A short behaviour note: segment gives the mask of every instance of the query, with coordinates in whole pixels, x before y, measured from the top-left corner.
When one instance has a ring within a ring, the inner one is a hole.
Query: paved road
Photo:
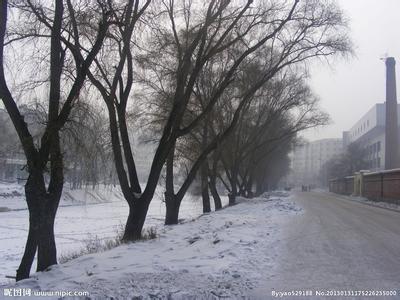
[[[355,202],[333,194],[312,192],[303,194],[299,192],[294,197],[295,201],[305,209],[305,214],[293,217],[284,229],[283,249],[279,252],[277,257],[278,267],[270,278],[265,278],[262,285],[249,297],[253,299],[270,299],[271,291],[310,290],[316,291],[333,290],[397,290],[398,297],[385,297],[385,299],[400,299],[400,213]],[[376,299],[373,297],[358,297],[357,299]]]

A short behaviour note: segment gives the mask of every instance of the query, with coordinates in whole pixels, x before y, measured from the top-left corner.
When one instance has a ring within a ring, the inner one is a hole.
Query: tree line
[[[26,159],[28,176],[25,186],[26,199],[29,211],[29,230],[24,253],[15,279],[20,280],[28,277],[37,252],[37,272],[57,263],[54,235],[54,222],[65,180],[65,164],[90,165],[107,160],[103,153],[112,153],[113,168],[129,208],[123,240],[130,241],[140,239],[148,210],[161,176],[165,176],[166,224],[177,224],[180,204],[195,179],[199,178],[204,213],[211,210],[210,193],[216,209],[222,208],[218,185],[222,184],[229,192],[229,204],[233,205],[238,195],[249,197],[262,193],[275,184],[288,168],[288,154],[299,131],[327,123],[328,116],[318,109],[318,100],[308,85],[307,67],[311,60],[352,53],[345,16],[334,1],[310,0],[210,0],[206,1],[188,0],[56,0],[52,2],[36,0],[18,1],[2,0],[0,14],[0,97],[14,127]],[[146,180],[139,180],[132,132],[143,132],[155,149]],[[33,100],[41,106],[39,130],[28,125],[23,105]],[[109,165],[87,168],[95,170],[93,176],[111,169]]]
[[[371,165],[371,160],[368,159],[368,149],[358,142],[351,142],[346,148],[344,152],[339,155],[333,157],[324,164],[322,166],[320,173],[321,183],[325,186],[329,186],[329,180],[333,179],[342,178],[354,175],[355,172],[362,170],[367,170],[371,168],[375,168],[376,166]]]

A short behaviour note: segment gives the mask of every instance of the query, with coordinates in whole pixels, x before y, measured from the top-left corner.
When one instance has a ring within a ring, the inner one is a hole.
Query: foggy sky
[[[321,100],[320,105],[322,109],[330,114],[333,124],[314,130],[310,130],[303,134],[307,139],[314,140],[324,138],[341,138],[343,130],[349,130],[357,120],[361,118],[374,104],[385,101],[385,62],[379,59],[387,54],[395,57],[397,63],[396,67],[398,98],[399,102],[400,52],[400,0],[336,0],[344,11],[349,20],[350,26],[350,34],[355,47],[355,57],[346,60],[340,59],[334,59],[329,67],[326,63],[317,63],[312,66],[310,71],[312,88]],[[0,101],[0,108],[4,105]]]
[[[376,103],[385,102],[385,63],[379,59],[387,54],[396,58],[397,99],[399,103],[400,51],[400,0],[338,0],[338,3],[344,11],[350,22],[350,34],[355,47],[355,57],[347,60],[341,59],[336,59],[332,62],[330,67],[325,64],[319,63],[312,66],[310,71],[312,88],[321,100],[320,105],[322,109],[330,114],[333,123],[317,130],[311,130],[303,135],[307,138],[313,140],[323,138],[341,138],[343,130],[348,130],[359,119]]]

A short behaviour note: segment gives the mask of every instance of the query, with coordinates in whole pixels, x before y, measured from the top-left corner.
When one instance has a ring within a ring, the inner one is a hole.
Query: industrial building
[[[396,87],[395,60],[392,56],[385,59],[386,71],[386,102],[376,104],[357,121],[348,131],[344,131],[342,139],[325,139],[307,143],[295,148],[291,155],[291,173],[289,177],[290,183],[295,186],[304,185],[322,185],[321,178],[323,177],[321,173],[322,167],[328,160],[341,153],[352,143],[357,143],[364,149],[363,153],[368,164],[368,170],[373,171],[388,170],[400,168],[400,122],[398,116],[400,112],[400,106],[397,102]]]
[[[343,132],[343,143],[345,147],[354,142],[360,143],[360,144],[366,151],[366,158],[369,164],[369,169],[373,171],[381,170],[385,169],[385,151],[386,133],[385,135],[386,127],[386,103],[377,103],[370,110],[355,123],[349,131]],[[400,113],[400,106],[398,103],[397,108],[398,113]],[[400,126],[400,122],[398,120],[398,126]],[[389,167],[388,169],[393,169]]]
[[[343,132],[343,143],[345,147],[354,142],[358,143],[365,149],[366,157],[371,171],[386,170],[394,169],[400,167],[400,163],[399,140],[400,142],[399,129],[400,123],[398,118],[400,107],[397,103],[396,90],[395,61],[394,57],[388,57],[385,62],[386,64],[386,102],[374,105],[360,120],[355,123],[349,131]]]

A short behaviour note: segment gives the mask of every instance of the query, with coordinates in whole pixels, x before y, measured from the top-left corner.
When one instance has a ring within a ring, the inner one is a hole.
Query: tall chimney
[[[398,126],[397,105],[396,86],[395,63],[395,59],[392,57],[388,57],[385,62],[386,64],[386,112],[385,145],[385,170],[397,168],[399,167],[399,139]]]

